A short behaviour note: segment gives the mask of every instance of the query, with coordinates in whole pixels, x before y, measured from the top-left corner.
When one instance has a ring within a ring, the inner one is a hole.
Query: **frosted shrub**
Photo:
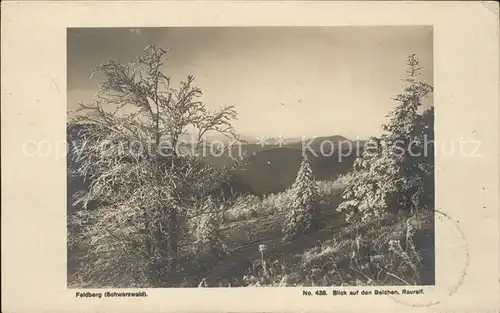
[[[256,216],[260,210],[263,201],[256,196],[252,195],[245,195],[237,198],[230,206],[226,214],[228,221],[237,221],[242,220],[249,219]]]
[[[206,213],[200,217],[195,233],[195,245],[199,253],[206,257],[215,258],[220,258],[226,254],[226,248],[223,243],[220,231],[220,220],[218,215],[213,208],[215,207],[210,198],[208,198],[207,203],[208,208]]]
[[[262,206],[266,208],[269,212],[270,213],[280,212],[285,210],[291,206],[293,199],[292,200],[290,189],[289,189],[280,193],[272,194],[269,195],[263,199],[263,201]]]

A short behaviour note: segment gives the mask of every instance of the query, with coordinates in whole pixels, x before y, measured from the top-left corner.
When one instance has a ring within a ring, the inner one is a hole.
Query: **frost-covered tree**
[[[203,258],[221,258],[226,252],[226,248],[223,243],[220,231],[220,216],[216,210],[216,206],[210,196],[208,197],[205,203],[205,213],[198,218],[198,224],[195,233],[195,244],[197,252],[201,254]]]
[[[356,179],[345,190],[343,194],[343,202],[339,205],[338,210],[346,213],[348,221],[356,216],[364,220],[380,217],[395,211],[406,211],[410,214],[419,209],[433,207],[434,154],[433,145],[433,107],[422,114],[418,113],[424,98],[433,91],[433,87],[418,79],[421,68],[418,60],[413,53],[407,59],[407,76],[404,80],[405,86],[402,92],[394,100],[398,103],[389,116],[389,122],[382,126],[383,133],[380,138],[372,138],[367,142],[364,152],[355,162]]]
[[[208,111],[201,99],[202,91],[194,85],[194,76],[189,76],[176,87],[163,70],[168,51],[148,45],[142,56],[127,64],[110,61],[97,67],[93,74],[101,79],[94,102],[89,104],[80,103],[79,109],[72,113],[71,125],[84,125],[74,141],[70,143],[73,157],[69,174],[78,177],[84,177],[88,183],[88,190],[84,193],[77,194],[75,203],[81,208],[69,218],[69,245],[85,246],[76,275],[82,284],[130,287],[134,285],[156,287],[164,285],[167,272],[179,265],[181,245],[185,241],[187,221],[202,213],[195,206],[227,179],[228,173],[204,165],[197,151],[202,148],[203,136],[211,131],[236,138],[231,122],[237,116],[233,107],[223,107],[218,111]],[[182,137],[189,134],[196,136],[187,142]],[[93,208],[88,207],[89,202],[95,204]]]
[[[288,193],[290,197],[290,205],[288,209],[282,229],[283,235],[283,241],[287,241],[292,240],[298,236],[307,233],[311,228],[313,226],[318,207],[318,186],[313,176],[309,157],[305,152],[295,181],[291,187]]]

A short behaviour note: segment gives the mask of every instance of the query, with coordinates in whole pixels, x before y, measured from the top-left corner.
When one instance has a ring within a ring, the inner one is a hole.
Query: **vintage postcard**
[[[494,2],[333,2],[271,1],[45,2],[11,1],[2,6],[2,291],[4,312],[366,312],[499,312],[499,257],[499,9]]]

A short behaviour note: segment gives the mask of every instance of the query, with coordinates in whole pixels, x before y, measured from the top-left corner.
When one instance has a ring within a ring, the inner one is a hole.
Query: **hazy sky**
[[[172,48],[164,70],[176,83],[190,74],[196,76],[196,83],[204,92],[203,100],[208,108],[217,108],[223,104],[236,106],[239,117],[233,124],[239,134],[253,136],[319,136],[342,135],[351,139],[367,137],[380,134],[380,127],[386,120],[386,115],[395,104],[391,99],[401,90],[401,80],[405,75],[405,61],[409,54],[416,53],[424,67],[422,78],[428,83],[433,84],[432,41],[432,28],[428,27],[222,27],[142,28],[68,29],[67,47],[68,75],[68,110],[74,109],[78,101],[90,102],[96,90],[97,80],[89,80],[90,73],[96,65],[111,59],[123,62],[130,61],[139,55],[149,43],[165,49]]]

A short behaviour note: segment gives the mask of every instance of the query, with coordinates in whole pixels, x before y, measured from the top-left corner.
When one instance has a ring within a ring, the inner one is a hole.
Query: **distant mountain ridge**
[[[313,141],[317,143],[320,142],[327,141],[336,143],[341,142],[345,142],[349,143],[358,141],[363,142],[367,140],[352,140],[340,135],[320,136],[296,136],[292,137],[282,136],[252,136],[239,134],[237,140],[220,135],[206,135],[202,137],[206,142],[210,142],[228,144],[235,144],[239,143],[243,144],[276,145],[285,143],[289,145],[298,144],[305,142]],[[187,143],[195,140],[196,136],[187,133],[184,137]]]
[[[356,151],[363,148],[366,141],[362,140],[352,141],[340,135],[331,135],[333,136],[316,137],[304,139],[300,139],[297,141],[281,141],[277,139],[274,141],[268,140],[257,143],[239,143],[237,142],[225,147],[224,153],[221,152],[213,154],[208,146],[202,153],[208,163],[214,166],[225,166],[232,162],[232,158],[241,159],[248,158],[260,152],[280,148],[292,149],[301,151],[305,150],[313,153],[313,155],[331,156],[340,151],[345,151],[350,149]]]

